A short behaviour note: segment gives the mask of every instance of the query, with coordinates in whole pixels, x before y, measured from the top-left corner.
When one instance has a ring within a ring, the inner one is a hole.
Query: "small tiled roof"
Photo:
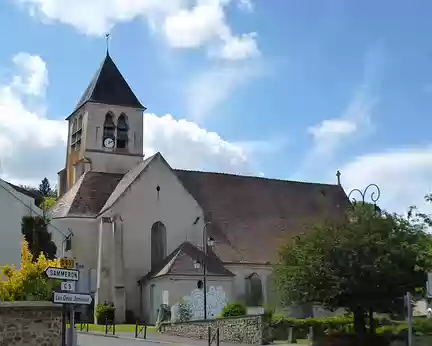
[[[189,242],[184,242],[169,255],[164,260],[157,268],[144,276],[140,281],[145,281],[149,279],[166,275],[196,275],[203,276],[203,265],[198,269],[194,267],[195,261],[203,262],[204,258],[206,258],[206,271],[208,275],[229,276],[235,276],[232,272],[225,268],[221,261],[210,249],[206,257],[204,252]]]
[[[75,108],[77,109],[87,102],[93,102],[105,104],[124,106],[136,108],[145,110],[145,109],[131,89],[126,81],[109,55],[108,53],[102,64]]]
[[[289,181],[215,173],[175,170],[177,175],[185,187],[203,208],[207,221],[212,222],[208,226],[209,231],[215,239],[214,253],[224,262],[272,263],[277,260],[280,245],[286,238],[303,232],[308,225],[330,218],[338,217],[345,211],[349,201],[342,187],[338,185],[334,185]]]
[[[72,216],[95,216],[99,212],[114,190],[123,176],[122,174],[106,173],[89,171],[83,174],[70,190],[65,193],[57,202],[51,212],[51,217],[56,218]]]

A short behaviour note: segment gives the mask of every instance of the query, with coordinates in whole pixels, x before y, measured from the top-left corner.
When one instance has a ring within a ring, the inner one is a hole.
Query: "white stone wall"
[[[201,242],[203,224],[202,209],[192,197],[184,188],[168,166],[160,160],[154,160],[142,175],[104,215],[110,217],[117,216],[123,226],[123,233],[125,278],[127,297],[127,308],[139,314],[139,292],[137,281],[151,270],[151,227],[156,221],[160,221],[166,226],[167,246],[167,255],[186,240],[196,244]],[[193,224],[197,217],[201,217],[197,225]],[[157,186],[161,187],[159,193],[156,189]]]
[[[164,276],[164,277],[153,279],[143,287],[142,294],[142,301],[144,310],[141,316],[151,323],[156,323],[157,310],[163,302],[163,292],[168,290],[168,304],[170,307],[177,303],[182,298],[191,294],[192,291],[197,288],[197,284],[199,280],[203,281],[203,277],[199,276],[190,277],[170,276]],[[222,287],[229,303],[233,295],[233,281],[232,277],[216,277],[208,276],[207,279],[207,292],[211,286],[216,287]],[[152,305],[150,301],[150,287],[154,285],[155,304]],[[150,311],[152,307],[154,311]]]
[[[236,301],[240,301],[244,302],[246,293],[246,278],[254,273],[258,274],[260,278],[262,283],[263,301],[264,305],[271,305],[272,299],[271,294],[272,296],[271,283],[271,279],[272,267],[269,265],[261,265],[239,264],[225,264],[225,267],[235,274],[234,283],[233,299]]]

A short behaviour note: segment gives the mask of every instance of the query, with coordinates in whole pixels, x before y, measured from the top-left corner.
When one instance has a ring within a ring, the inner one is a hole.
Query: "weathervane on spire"
[[[106,36],[106,43],[107,55],[109,55],[109,41],[111,36],[110,33],[106,33],[105,38]]]

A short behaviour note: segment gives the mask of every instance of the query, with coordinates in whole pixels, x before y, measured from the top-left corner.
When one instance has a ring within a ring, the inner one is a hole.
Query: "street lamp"
[[[364,206],[366,197],[368,196],[367,193],[370,188],[374,189],[374,191],[371,191],[370,196],[369,196],[371,201],[373,202],[376,215],[377,214],[381,214],[381,209],[377,206],[376,202],[379,200],[380,196],[380,190],[378,186],[378,185],[372,183],[367,186],[363,191],[359,189],[356,188],[350,191],[348,195],[348,199],[350,199],[350,196],[355,192],[359,193],[361,197],[362,206],[363,204]],[[370,330],[373,331],[374,329],[373,311],[371,307],[369,310],[369,316]],[[355,198],[352,198],[353,203],[357,202]]]
[[[207,233],[207,225],[211,223],[210,222],[206,222],[203,228],[202,248],[203,246],[204,257],[201,264],[200,259],[197,259],[194,263],[194,268],[198,270],[201,266],[202,263],[203,269],[203,283],[204,303],[204,319],[207,319],[207,295],[206,297],[207,289],[207,266],[206,262],[208,250],[209,247],[213,247],[214,245],[214,240],[211,236],[209,237]]]
[[[366,197],[368,196],[367,193],[370,188],[372,188],[376,191],[371,191],[370,196],[369,196],[374,205],[375,211],[380,214],[381,210],[377,205],[376,202],[379,200],[380,196],[380,190],[377,184],[369,184],[363,191],[359,189],[356,188],[350,191],[348,195],[348,200],[352,194],[356,192],[359,193],[361,197],[362,205],[364,205]],[[355,203],[358,201],[354,198],[351,199]]]

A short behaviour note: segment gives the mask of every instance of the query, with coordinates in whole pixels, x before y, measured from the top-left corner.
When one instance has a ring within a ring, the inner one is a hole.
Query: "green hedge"
[[[281,315],[273,315],[270,326],[273,340],[288,340],[288,331],[290,327],[294,327],[295,337],[300,339],[307,338],[310,331],[310,327],[313,327],[314,333],[316,335],[325,335],[331,332],[346,333],[352,332],[354,328],[352,316],[338,316],[322,318],[309,318],[303,319],[287,318]]]
[[[272,340],[288,340],[288,331],[291,326],[294,330],[295,338],[300,339],[307,338],[310,331],[310,327],[313,327],[314,336],[337,335],[348,335],[354,333],[354,323],[352,315],[345,315],[322,318],[309,318],[303,319],[287,318],[281,315],[273,315],[270,325]],[[375,317],[376,334],[388,337],[391,339],[402,337],[406,337],[408,328],[406,322],[394,321],[386,317]],[[413,321],[413,332],[417,335],[432,335],[432,319],[415,318]]]

